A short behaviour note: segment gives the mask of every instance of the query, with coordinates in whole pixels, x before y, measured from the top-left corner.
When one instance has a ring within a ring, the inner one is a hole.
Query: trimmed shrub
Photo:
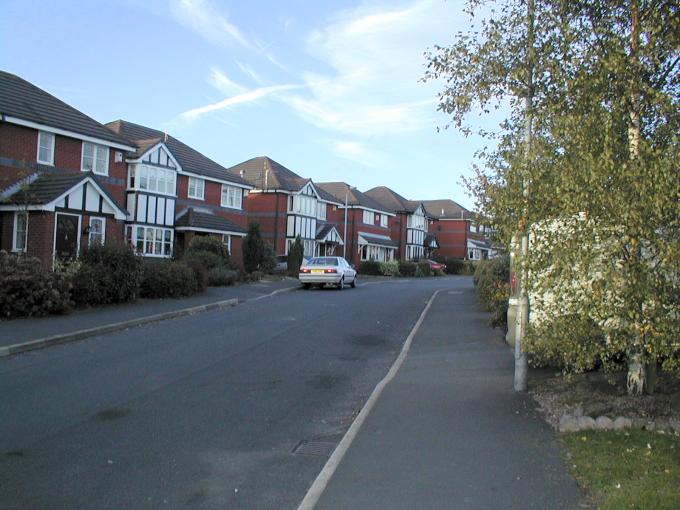
[[[451,258],[443,258],[445,259],[438,260],[446,265],[445,273],[450,275],[454,275],[463,274],[465,270],[465,264],[464,260]]]
[[[380,273],[385,276],[389,276],[393,277],[400,276],[399,267],[399,263],[396,261],[391,261],[387,262],[380,262],[379,265],[380,269]]]
[[[440,269],[436,269],[432,271],[432,275],[435,276],[444,276],[446,273]]]
[[[262,255],[259,266],[258,270],[263,273],[270,274],[274,273],[276,266],[276,258],[273,246],[269,242],[264,242],[263,245]]]
[[[92,245],[82,251],[79,260],[81,264],[74,276],[72,295],[77,304],[84,305],[98,305],[131,301],[138,297],[141,279],[141,259],[134,254],[129,246],[118,243],[108,243],[104,245]]]
[[[424,277],[425,275],[422,270],[421,266],[418,264],[416,264],[415,267],[414,277]]]
[[[207,288],[208,284],[208,270],[204,264],[203,265],[202,257],[184,257],[181,262],[187,265],[193,271],[196,284],[196,293],[204,292]]]
[[[39,259],[22,255],[9,254],[3,250],[0,255],[0,317],[7,319],[24,316],[41,316],[53,313],[63,313],[68,311],[72,305],[71,298],[71,285],[69,275],[59,272],[50,272],[43,267]]]
[[[223,267],[231,267],[230,257],[227,249],[220,239],[214,236],[198,236],[193,238],[188,248],[182,258],[186,262],[192,260],[196,263],[201,263],[208,271],[214,268]]]
[[[146,298],[174,298],[193,295],[198,291],[198,285],[194,271],[185,263],[180,261],[162,260],[158,261],[154,260],[145,260],[142,266],[142,275],[140,287],[140,296]]]
[[[232,269],[225,268],[221,267],[215,267],[217,268],[210,269],[207,274],[208,286],[231,286],[235,284],[239,277],[238,272]]]
[[[410,261],[399,261],[398,266],[399,264],[399,271],[402,276],[411,277],[416,276],[416,272],[417,266],[414,262]]]
[[[251,222],[249,228],[248,232],[242,243],[243,261],[246,272],[252,272],[258,269],[262,260],[264,247],[264,242],[261,237],[259,225],[257,222]]]
[[[432,276],[432,270],[430,265],[426,262],[418,262],[418,267],[423,276]]]
[[[288,253],[287,264],[287,270],[289,275],[297,277],[301,266],[304,255],[304,246],[300,237],[301,236],[297,236],[294,242],[290,248]]]
[[[476,269],[473,279],[480,300],[486,309],[492,313],[491,322],[492,326],[507,329],[507,313],[509,294],[510,261],[508,256],[485,260],[477,261]]]
[[[359,270],[360,273],[366,275],[381,275],[382,273],[380,263],[376,261],[372,260],[362,261]]]

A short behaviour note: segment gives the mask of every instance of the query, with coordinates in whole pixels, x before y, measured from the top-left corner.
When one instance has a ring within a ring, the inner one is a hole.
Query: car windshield
[[[318,258],[313,258],[309,261],[308,265],[327,266],[337,266],[339,261],[335,258],[329,257],[320,257]]]

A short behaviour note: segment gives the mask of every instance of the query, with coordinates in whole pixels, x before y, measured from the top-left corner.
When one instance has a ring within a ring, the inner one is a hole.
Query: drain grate
[[[296,445],[292,452],[294,454],[318,456],[322,456],[329,457],[336,447],[336,443],[324,441],[313,441],[303,440]]]

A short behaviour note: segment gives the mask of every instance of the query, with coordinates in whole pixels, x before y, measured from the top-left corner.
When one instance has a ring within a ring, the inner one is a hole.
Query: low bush
[[[419,270],[420,270],[421,275],[418,276],[432,276],[432,269],[429,263],[425,262],[419,262],[417,265]]]
[[[416,275],[417,266],[414,262],[410,261],[399,261],[398,266],[399,264],[399,271],[402,276],[411,277]]]
[[[386,262],[379,262],[380,273],[385,276],[395,277],[396,276],[400,276],[399,267],[399,263],[396,261],[390,261]]]
[[[256,270],[249,273],[243,273],[241,277],[242,281],[247,282],[256,282],[260,280],[264,277],[264,273],[260,271]]]
[[[71,285],[69,276],[60,272],[52,272],[45,269],[39,259],[22,255],[9,254],[5,251],[0,252],[0,315],[4,320],[24,316],[41,316],[53,313],[63,313],[68,311],[72,305],[71,298]]]
[[[195,264],[202,264],[205,269],[209,270],[220,267],[227,268],[231,267],[230,257],[227,248],[219,238],[214,236],[198,236],[193,238],[188,248],[181,259],[188,263],[190,259]]]
[[[432,275],[435,276],[445,276],[446,273],[440,269],[436,269],[432,271]]]
[[[448,258],[442,258],[437,261],[444,263],[446,267],[445,272],[450,275],[456,275],[463,274],[465,270],[465,261],[460,259]]]
[[[140,296],[146,298],[174,298],[194,295],[198,290],[198,283],[196,279],[195,273],[186,263],[179,261],[163,260],[159,261],[153,260],[145,260],[142,266],[142,275],[140,287]]]
[[[202,257],[185,257],[180,261],[187,265],[193,271],[196,284],[196,293],[204,292],[208,286],[208,270],[202,261]]]
[[[142,270],[140,257],[135,256],[130,247],[123,244],[110,242],[104,245],[93,245],[84,249],[79,259],[80,267],[74,275],[72,295],[74,300],[81,305],[98,305],[133,301],[139,294]]]
[[[214,268],[209,270],[207,274],[207,280],[208,286],[229,286],[233,285],[238,281],[239,277],[238,272],[232,269],[222,268]]]
[[[262,252],[262,256],[258,270],[263,273],[268,274],[274,273],[276,266],[276,257],[273,246],[269,242],[264,242]]]
[[[465,260],[462,272],[459,274],[468,275],[474,275],[479,261],[469,260]]]
[[[368,260],[362,262],[359,269],[359,273],[366,275],[382,275],[381,267],[380,262],[372,260]]]
[[[486,260],[477,261],[476,268],[473,279],[480,300],[487,310],[492,313],[491,324],[495,327],[500,327],[507,330],[507,312],[510,289],[509,283],[510,271],[510,261],[508,256],[504,256]]]

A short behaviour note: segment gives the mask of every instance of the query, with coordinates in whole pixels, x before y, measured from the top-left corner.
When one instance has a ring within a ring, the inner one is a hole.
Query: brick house
[[[345,253],[345,258],[351,263],[358,265],[363,261],[371,260],[384,261],[396,260],[396,253],[399,244],[391,236],[390,222],[395,220],[396,214],[370,197],[344,182],[327,182],[317,183],[317,187],[328,193],[341,205],[333,210],[329,219],[337,226],[339,231],[347,230]]]
[[[126,167],[123,154],[136,149],[130,141],[39,88],[12,74],[0,71],[0,248],[12,252],[23,252],[41,259],[50,268],[54,260],[75,258],[81,249],[89,243],[123,238],[123,223],[126,217],[124,206]]]
[[[134,142],[138,148],[126,156],[127,170],[126,201],[128,216],[125,228],[125,236],[139,254],[150,257],[171,257],[175,248],[180,252],[185,251],[194,236],[212,235],[220,237],[229,250],[233,262],[242,267],[242,241],[246,234],[248,220],[245,208],[246,196],[252,186],[239,177],[231,174],[223,167],[177,139],[163,132],[123,120],[118,120],[105,125],[112,131]]]
[[[390,221],[391,238],[398,242],[398,259],[404,261],[430,258],[439,247],[435,228],[430,234],[430,226],[438,219],[428,212],[421,201],[408,200],[388,187],[384,186],[379,186],[366,191],[365,194],[397,215]]]
[[[247,208],[249,219],[259,224],[262,238],[273,246],[276,255],[286,255],[297,236],[302,238],[305,257],[331,255],[340,255],[339,249],[343,246],[343,238],[337,226],[332,220],[332,215],[341,205],[339,201],[308,179],[304,178],[268,157],[262,156],[245,161],[229,168],[228,172],[234,177],[239,176],[255,188],[249,192]]]

